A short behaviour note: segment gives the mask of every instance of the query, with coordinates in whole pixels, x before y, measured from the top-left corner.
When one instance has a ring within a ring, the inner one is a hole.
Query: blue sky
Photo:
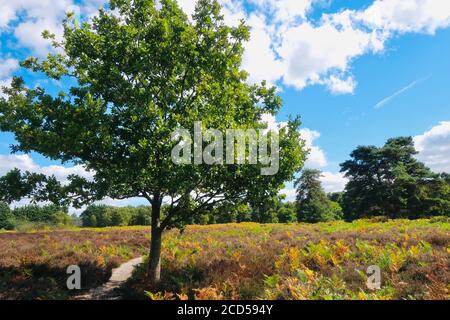
[[[302,115],[302,133],[312,151],[307,166],[324,170],[323,183],[328,192],[343,189],[346,181],[339,172],[339,164],[347,159],[350,152],[358,145],[381,145],[389,138],[399,136],[414,136],[419,158],[436,171],[450,173],[450,2],[438,0],[257,0],[222,0],[226,22],[232,25],[244,18],[252,29],[252,39],[247,45],[242,66],[250,73],[249,82],[256,82],[265,79],[279,88],[284,105],[276,119],[267,119],[272,122],[286,120],[288,115]],[[29,55],[44,57],[51,48],[40,36],[41,30],[48,29],[60,35],[60,22],[66,11],[74,11],[87,20],[105,0],[20,0],[14,1],[0,0],[0,85],[7,85],[13,75],[22,75],[30,86],[38,84],[49,90],[57,90],[60,84],[45,81],[40,75],[30,75],[19,69],[17,63]],[[25,156],[10,156],[8,146],[15,141],[10,133],[0,133],[0,175],[13,167],[55,174],[63,180],[69,173],[82,173],[82,168],[61,165],[36,154]],[[194,4],[193,0],[177,0],[188,14],[192,12]],[[292,186],[288,184],[285,193],[292,198]]]
[[[289,114],[298,114],[302,116],[304,126],[319,131],[322,135],[317,141],[318,145],[325,150],[327,157],[330,161],[330,170],[336,170],[336,163],[342,162],[357,145],[366,144],[382,145],[388,138],[402,135],[413,136],[421,134],[440,122],[450,119],[450,29],[438,31],[435,36],[421,35],[410,35],[394,39],[388,42],[389,51],[382,54],[370,54],[356,59],[352,66],[352,72],[359,83],[352,94],[344,95],[336,95],[329,92],[322,86],[311,86],[300,92],[291,88],[284,90],[281,95],[286,105],[279,116],[284,117]],[[380,108],[374,108],[380,102],[420,79],[425,79],[390,100]]]

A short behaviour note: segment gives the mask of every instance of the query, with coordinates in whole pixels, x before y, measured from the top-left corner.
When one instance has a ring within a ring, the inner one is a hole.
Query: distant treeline
[[[73,226],[96,227],[121,226],[142,225],[150,225],[150,207],[145,206],[137,207],[115,207],[103,205],[91,205],[79,216],[74,214],[70,215],[67,207],[62,207],[55,205],[46,205],[42,206],[34,205],[28,205],[11,209],[6,203],[0,201],[0,229],[13,230],[29,229],[34,227],[49,226]]]
[[[363,146],[356,148],[350,155],[351,159],[341,164],[341,171],[348,180],[345,191],[327,194],[321,183],[321,172],[317,170],[305,169],[295,182],[296,192],[295,202],[286,202],[282,195],[263,199],[257,197],[233,202],[229,201],[218,204],[211,208],[192,214],[197,205],[192,201],[186,201],[181,214],[186,224],[209,224],[252,221],[263,223],[322,222],[343,219],[350,221],[355,219],[382,216],[393,219],[398,218],[415,219],[436,216],[450,216],[450,174],[433,172],[414,157],[417,153],[414,147],[413,139],[409,137],[389,139],[383,147]],[[80,224],[86,227],[128,226],[135,225],[150,225],[151,207],[147,206],[135,207],[115,207],[103,205],[91,205],[78,217],[69,215],[67,208],[51,205],[41,207],[34,205],[11,209],[5,203],[0,203],[0,229],[14,229],[23,222],[58,224]],[[163,205],[161,212],[163,220],[168,210],[168,205]]]
[[[69,225],[76,224],[77,217],[69,215],[68,208],[55,205],[46,205],[42,206],[34,205],[28,205],[11,209],[6,203],[0,202],[0,229],[4,229],[11,230],[32,225],[36,225],[40,224],[45,225]]]
[[[288,223],[297,221],[297,215],[294,203],[285,203],[279,202],[274,207],[267,209],[263,215],[260,211],[254,210],[247,204],[238,204],[226,203],[216,207],[211,210],[204,211],[199,214],[188,217],[188,224],[210,224],[240,222],[259,222],[263,223],[276,222]],[[117,207],[102,205],[90,205],[80,216],[83,227],[133,226],[134,225],[150,225],[150,216],[151,206],[127,207]],[[168,208],[165,204],[162,209],[163,219]]]
[[[150,225],[150,207],[146,206],[132,207],[117,207],[102,205],[91,205],[84,211],[80,215],[83,227],[97,227],[120,226],[145,225]]]
[[[388,140],[383,147],[369,146],[359,146],[350,155],[351,159],[341,164],[341,171],[348,180],[344,191],[327,195],[323,189],[320,180],[321,172],[317,170],[304,170],[296,182],[297,192],[296,203],[299,220],[310,222],[326,221],[340,217],[332,214],[336,209],[336,203],[341,208],[343,218],[348,221],[369,217],[384,216],[392,219],[399,218],[415,219],[436,216],[450,216],[450,175],[446,173],[435,173],[423,163],[416,159],[417,152],[412,137],[400,137]]]

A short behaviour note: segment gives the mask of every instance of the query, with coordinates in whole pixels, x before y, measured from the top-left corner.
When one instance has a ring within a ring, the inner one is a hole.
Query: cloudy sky
[[[249,73],[251,82],[266,80],[279,88],[284,105],[276,119],[267,117],[271,125],[285,120],[290,115],[301,115],[303,123],[302,134],[312,152],[306,166],[324,171],[323,182],[327,191],[343,190],[345,181],[339,173],[339,164],[346,160],[350,152],[358,145],[382,145],[388,138],[398,136],[414,136],[420,159],[437,172],[450,172],[450,1],[440,0],[221,0],[227,24],[235,24],[243,18],[252,29],[251,40],[247,43],[243,66]],[[92,17],[105,0],[0,0],[0,86],[7,86],[13,75],[22,75],[30,86],[37,85],[50,88],[58,85],[19,69],[18,62],[31,54],[42,58],[50,51],[49,44],[40,37],[41,32],[46,29],[61,35],[60,21],[68,10],[85,19]],[[0,175],[15,167],[55,175],[63,180],[70,173],[85,174],[81,167],[66,167],[36,154],[26,155],[10,155],[9,145],[14,142],[12,134],[0,133]],[[195,4],[195,0],[178,0],[186,13],[192,14]],[[288,185],[285,192],[292,198],[292,186]],[[139,203],[136,199],[115,204]]]

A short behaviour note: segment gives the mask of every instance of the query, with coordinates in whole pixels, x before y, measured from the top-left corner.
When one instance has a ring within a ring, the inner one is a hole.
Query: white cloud
[[[333,94],[349,94],[353,93],[355,89],[357,84],[353,77],[349,76],[345,79],[346,78],[341,78],[334,76],[329,76],[331,77],[327,79],[326,78],[325,83]]]
[[[37,173],[41,173],[47,175],[53,175],[59,180],[63,183],[67,183],[67,177],[72,174],[75,174],[89,179],[93,178],[93,172],[89,172],[84,169],[82,165],[78,165],[71,167],[66,167],[58,165],[40,166],[34,162],[32,158],[28,155],[0,155],[0,176],[4,175],[11,170],[16,168],[24,171],[28,171]]]
[[[142,198],[132,198],[120,200],[116,199],[108,198],[103,199],[103,200],[95,202],[94,204],[99,205],[104,205],[117,207],[138,206],[144,205],[148,206],[149,205],[148,201]],[[10,205],[11,208],[24,207],[22,206],[30,205],[32,202],[30,198],[24,198],[20,200],[12,202]],[[83,206],[78,209],[73,207],[69,207],[69,213],[72,214],[74,213],[78,215],[82,213],[88,206]],[[47,201],[35,203],[41,206],[51,204],[51,203]]]
[[[0,5],[2,12],[0,15],[0,31],[3,30],[7,32],[11,32],[17,40],[20,47],[25,47],[31,49],[35,55],[44,56],[51,50],[50,41],[42,39],[41,35],[44,30],[48,30],[59,37],[62,35],[62,22],[67,11],[80,12],[80,8],[76,5],[73,0],[60,0],[56,1],[52,0],[16,0],[12,1],[8,0],[0,0]],[[91,3],[93,0],[87,0],[86,3]],[[11,26],[14,21],[18,25]]]
[[[312,168],[318,168],[325,167],[327,164],[325,153],[321,148],[315,145],[315,141],[320,138],[320,132],[316,131],[307,128],[303,128],[299,130],[301,138],[305,141],[305,147],[310,151],[307,159],[305,163],[305,167]],[[274,116],[270,114],[264,114],[262,117],[262,122],[266,122],[268,130],[276,131],[286,126],[288,122],[278,122]]]
[[[450,1],[434,0],[378,0],[365,10],[359,13],[356,18],[372,28],[380,29],[389,32],[397,32],[401,33],[412,32],[423,32],[433,34],[439,28],[444,28],[450,26]]]
[[[275,15],[277,20],[283,22],[288,21],[292,21],[298,18],[305,18],[307,12],[311,9],[313,0],[274,0],[270,1],[275,5]]]
[[[327,193],[336,192],[340,192],[344,190],[348,180],[343,174],[339,173],[326,172],[322,172],[322,176],[320,179],[322,186]],[[296,201],[296,190],[293,188],[283,188],[279,193],[286,196],[286,201]]]
[[[354,60],[364,54],[382,52],[388,40],[394,36],[412,32],[432,34],[438,29],[450,26],[450,2],[439,0],[375,0],[368,6],[355,11],[349,9],[323,15],[319,20],[311,21],[308,16],[315,6],[328,2],[323,0],[247,0],[252,6],[251,12],[244,4],[244,0],[220,0],[226,23],[235,25],[245,18],[252,29],[251,40],[245,45],[246,50],[243,61],[243,66],[250,74],[249,82],[255,83],[265,79],[271,84],[291,86],[299,90],[310,85],[325,85],[333,94],[348,94],[354,92],[358,80],[351,75],[351,65]],[[14,0],[0,0],[0,30],[8,30],[16,36],[20,46],[29,48],[42,57],[50,50],[49,43],[41,38],[41,33],[45,28],[61,36],[61,21],[66,11],[75,11],[86,17],[91,17],[107,0],[84,0],[80,2],[73,0]],[[177,0],[182,7],[190,16],[194,11],[196,0]],[[12,27],[14,20],[18,25]]]
[[[344,177],[345,176],[341,173],[323,172],[322,174],[321,181],[325,191],[328,192],[338,192],[343,191],[348,181],[348,179]]]
[[[251,12],[245,12],[242,7],[242,1],[234,1],[220,1],[224,6],[225,19],[229,15],[230,7],[237,8],[243,11],[237,14],[238,10],[234,8],[234,15],[245,19],[251,30],[251,39],[245,46],[245,51],[243,59],[243,68],[249,72],[249,82],[256,83],[265,80],[270,84],[282,83],[288,86],[292,86],[300,90],[309,85],[319,84],[327,86],[332,93],[339,94],[353,93],[357,83],[349,73],[350,64],[353,59],[372,50],[378,51],[383,48],[382,37],[376,32],[369,32],[355,27],[351,18],[353,11],[324,16],[323,20],[318,25],[308,21],[307,16],[316,2],[322,4],[323,1],[305,0],[250,0],[256,9]],[[194,0],[177,0],[188,14],[193,12],[195,4]]]
[[[4,97],[3,91],[3,87],[10,87],[12,79],[11,76],[12,72],[13,72],[19,68],[19,62],[15,59],[10,58],[4,59],[0,59],[0,97]]]
[[[313,0],[250,0],[250,3],[254,4],[261,11],[269,15],[273,16],[275,22],[280,23],[292,22],[298,19],[305,18],[306,14],[310,10],[312,6]]]
[[[196,1],[192,0],[177,0],[177,1],[179,5],[188,16],[192,16],[192,15],[194,12],[196,4]]]
[[[222,13],[224,16],[224,20],[227,25],[232,26],[238,26],[243,19],[244,21],[246,17],[245,10],[243,7],[243,2],[240,0],[219,0],[219,4],[220,2],[222,6]]]
[[[219,0],[219,2],[222,6],[222,15],[223,13],[225,24],[235,26],[240,23],[240,20],[245,19],[245,11],[243,7],[243,1],[237,0]],[[177,0],[179,5],[187,15],[191,19],[195,11],[197,0]]]
[[[450,23],[450,2],[437,0],[389,0],[387,1],[376,1],[366,9],[358,10],[346,10],[336,13],[324,15],[318,24],[314,24],[306,19],[294,26],[285,27],[283,31],[280,46],[275,49],[285,67],[283,78],[284,84],[293,86],[298,89],[302,89],[308,85],[321,84],[325,85],[334,93],[352,93],[357,84],[350,74],[351,61],[362,55],[369,53],[378,53],[383,51],[387,42],[392,36],[409,32],[426,32],[432,34],[439,28],[449,27]]]
[[[0,155],[0,176],[2,176],[12,169],[17,168],[26,171],[34,171],[38,169],[38,167],[28,155]]]
[[[439,173],[442,172],[450,173],[450,121],[445,121],[434,127],[428,131],[421,135],[414,137],[415,146],[418,152],[417,158],[424,163],[434,171]]]
[[[86,178],[87,179],[92,179],[95,173],[86,171],[83,166],[79,165],[68,167],[57,165],[43,166],[37,165],[29,155],[0,155],[0,177],[4,175],[11,170],[16,168],[21,170],[44,174],[49,176],[53,175],[63,184],[68,182],[67,177],[72,174],[78,175]],[[109,198],[106,198],[95,203],[120,207],[128,206],[149,205],[146,201],[140,198],[121,199],[121,200]],[[11,204],[12,207],[19,207],[27,205],[31,203],[30,198],[25,198]],[[70,208],[70,213],[81,213],[86,207],[80,209]],[[39,205],[43,205],[48,204],[48,202],[40,202]]]
[[[10,76],[12,72],[19,68],[19,62],[15,59],[10,58],[6,59],[1,59],[0,57],[0,79],[5,78]]]
[[[316,168],[325,167],[327,164],[325,153],[321,148],[314,144],[315,140],[319,139],[321,134],[317,131],[312,130],[305,128],[307,129],[301,129],[300,132],[301,138],[305,141],[305,145],[310,151],[307,159],[305,163],[305,167],[310,168]]]
[[[265,17],[260,15],[251,15],[246,22],[251,28],[251,36],[250,41],[245,44],[245,52],[243,58],[243,69],[249,73],[249,82],[259,84],[262,80],[266,80],[269,84],[273,85],[283,74],[283,65],[281,61],[277,60],[276,55],[272,47],[272,31],[265,21]]]
[[[33,202],[30,201],[32,200],[28,198],[24,198],[18,201],[15,201],[10,204],[10,207],[13,208],[23,207],[24,206],[29,205]],[[48,203],[44,202],[40,202],[37,204],[41,205],[45,205]]]
[[[307,128],[303,128],[299,130],[301,138],[305,141],[305,147],[310,150],[308,157],[305,163],[305,167],[312,168],[320,168],[326,166],[327,164],[325,153],[321,148],[315,145],[315,141],[320,137],[320,132],[316,131]],[[270,114],[264,114],[262,117],[262,122],[266,122],[268,130],[277,131],[287,125],[287,122],[277,122],[275,117]]]
[[[300,90],[309,85],[326,85],[332,93],[339,94],[353,93],[357,83],[350,74],[350,65],[355,58],[369,52],[380,52],[384,47],[384,35],[379,32],[357,27],[352,18],[356,13],[352,11],[346,11],[328,15],[324,15],[318,23],[309,21],[307,15],[316,1],[279,1],[253,0],[257,5],[257,12],[251,14],[247,21],[252,28],[253,44],[247,46],[248,51],[243,67],[251,73],[251,81],[266,79],[271,83],[279,82],[283,84]],[[256,14],[265,25],[253,25],[249,23]],[[252,64],[246,63],[252,60]]]
[[[149,205],[148,201],[142,198],[138,198],[118,199],[106,198],[104,199],[95,203],[97,204],[101,204],[111,206],[119,207],[134,206],[145,205]]]
[[[60,0],[56,1],[52,0],[13,0],[15,1],[7,0],[0,0],[0,6],[2,9],[2,14],[0,14],[0,28],[6,28],[13,22],[19,20],[19,17],[25,17],[27,20],[42,19],[48,18],[49,20],[53,20],[57,17],[64,16],[65,12],[73,10],[74,3],[73,0]],[[94,2],[91,0],[87,0],[85,3]]]
[[[307,22],[296,27],[290,28],[284,33],[282,45],[277,50],[285,65],[285,71],[283,80],[286,85],[293,86],[298,89],[302,89],[308,85],[325,83],[333,85],[336,92],[337,84],[347,82],[346,91],[348,91],[348,75],[345,80],[340,79],[340,75],[346,75],[349,70],[350,63],[354,58],[363,54],[373,47],[370,34],[360,30],[345,26],[340,29],[332,23],[326,23],[317,27]]]
[[[10,87],[12,79],[10,78],[11,79],[0,80],[0,97],[5,97],[5,94],[4,96],[3,92],[2,88],[5,87]]]
[[[51,21],[47,21],[43,19],[33,21],[27,21],[20,24],[14,31],[14,35],[18,40],[21,46],[31,48],[36,55],[43,57],[47,55],[51,50],[51,46],[50,42],[42,37],[42,32],[45,30],[58,33],[58,35],[61,35],[61,29],[57,28],[59,27]]]
[[[97,14],[99,9],[102,8],[107,4],[108,0],[84,0],[81,7],[80,8],[80,14],[82,14],[82,15],[90,18]]]
[[[252,75],[251,80],[265,78],[272,83],[280,81],[285,85],[294,87],[300,90],[309,85],[326,85],[332,93],[339,94],[353,93],[356,87],[356,81],[351,74],[351,64],[357,58],[368,53],[379,53],[383,51],[387,41],[395,35],[410,32],[424,32],[432,34],[439,28],[444,28],[450,26],[450,2],[438,0],[402,0],[374,1],[368,8],[359,10],[349,10],[323,15],[318,23],[309,20],[307,15],[315,1],[282,1],[252,0],[257,6],[258,16],[271,18],[259,19],[267,24],[252,29],[255,43],[250,48],[246,61],[252,61],[252,64],[243,64]],[[256,67],[258,59],[264,62]]]
[[[281,190],[280,190],[279,194],[281,195],[285,195],[286,196],[285,200],[291,202],[296,200],[296,190],[292,188],[286,188]]]
[[[306,168],[322,168],[328,165],[325,153],[321,148],[315,145],[315,141],[320,137],[320,132],[305,128],[300,130],[301,138],[305,141],[305,145],[310,151],[310,152],[304,166]],[[324,171],[320,179],[323,187],[326,192],[334,192],[343,191],[348,180],[342,173],[335,173]],[[286,125],[286,123],[276,121],[275,117],[269,114],[263,115],[263,121],[267,123],[270,130],[275,130]],[[280,194],[284,194],[286,197],[286,201],[295,201],[296,190],[292,188],[285,188],[280,191]]]
[[[118,207],[123,207],[134,206],[134,207],[143,205],[148,206],[150,205],[146,199],[140,198],[117,199],[113,199],[108,197],[100,201],[96,201],[94,204],[98,205],[102,205]],[[74,213],[78,215],[82,213],[87,207],[88,206],[84,206],[78,209],[71,207],[69,209],[69,213]],[[25,203],[23,204],[19,204],[19,206],[26,204],[27,200],[26,199],[21,201]]]
[[[267,129],[271,131],[277,131],[281,128],[285,127],[287,124],[287,122],[277,122],[276,117],[271,114],[267,113],[262,115],[261,120],[262,122],[267,124]]]
[[[283,83],[301,89],[308,85],[319,84],[324,84],[334,93],[352,93],[356,87],[356,83],[349,73],[352,61],[359,56],[369,53],[378,53],[383,51],[387,41],[395,35],[411,32],[424,32],[432,34],[439,28],[444,28],[450,26],[450,2],[438,0],[378,0],[366,9],[358,10],[346,10],[336,13],[324,15],[318,24],[314,24],[308,20],[304,20],[297,25],[285,28],[280,45],[276,50],[285,66],[285,72],[283,76]]]

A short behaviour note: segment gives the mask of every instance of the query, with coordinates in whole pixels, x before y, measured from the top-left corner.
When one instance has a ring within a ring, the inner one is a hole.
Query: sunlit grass
[[[138,269],[133,280],[129,284],[127,292],[136,298],[172,299],[188,298],[193,299],[448,299],[450,278],[449,264],[450,248],[450,224],[448,218],[440,217],[431,219],[411,220],[364,219],[349,223],[341,221],[313,224],[298,223],[284,224],[236,223],[201,226],[197,225],[189,226],[181,233],[175,229],[165,232],[163,239],[162,263],[163,281],[159,287],[151,287],[145,276],[145,265]],[[0,233],[0,297],[33,298],[69,298],[71,293],[65,289],[66,267],[72,264],[81,264],[88,274],[84,282],[87,289],[105,282],[113,268],[134,257],[147,254],[150,240],[150,227],[127,227],[50,229]],[[382,289],[377,291],[368,290],[366,268],[371,265],[378,265],[382,271]]]

